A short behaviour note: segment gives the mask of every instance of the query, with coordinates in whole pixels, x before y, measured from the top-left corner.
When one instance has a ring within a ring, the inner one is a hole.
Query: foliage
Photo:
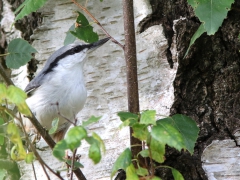
[[[201,22],[201,24],[191,39],[191,41],[186,53],[185,56],[187,55],[191,46],[195,41],[198,37],[200,37],[205,31],[209,35],[214,35],[222,24],[224,19],[227,17],[227,14],[231,7],[231,4],[235,1],[233,0],[190,0],[186,1],[192,6],[196,15],[199,19]]]
[[[1,145],[4,145],[5,141],[4,137],[10,140],[13,144],[10,155],[13,160],[24,160],[28,163],[32,162],[33,158],[33,154],[31,153],[27,153],[23,145],[21,136],[18,127],[13,123],[8,121],[12,120],[15,116],[12,109],[11,108],[12,105],[16,105],[21,113],[28,116],[31,116],[31,112],[28,107],[25,101],[27,97],[26,93],[20,89],[12,85],[8,87],[4,84],[0,84],[0,116],[1,122],[0,124],[1,128],[5,129],[4,133],[2,134],[1,135]]]
[[[17,14],[18,12],[18,14],[15,19],[15,21],[16,21],[31,13],[36,11],[37,10],[45,4],[47,0],[25,0],[17,9],[15,12]]]
[[[105,151],[105,146],[102,140],[96,133],[92,133],[92,136],[89,136],[86,129],[85,130],[86,125],[88,125],[99,120],[101,118],[92,116],[81,126],[76,126],[70,129],[66,135],[66,137],[62,140],[57,143],[53,150],[53,155],[61,161],[66,162],[67,160],[65,156],[65,152],[68,148],[69,149],[73,152],[75,150],[79,147],[80,147],[81,143],[82,140],[86,140],[89,144],[90,145],[89,152],[89,156],[93,161],[96,165],[101,159],[101,149],[104,153]]]
[[[75,27],[75,31],[70,31],[71,34],[84,41],[88,43],[92,43],[98,41],[98,34],[93,31],[93,28],[89,23],[87,19],[82,13],[78,12],[78,16],[76,20]]]
[[[163,163],[165,159],[164,155],[165,153],[165,146],[167,145],[172,147],[180,151],[183,149],[184,151],[186,150],[193,154],[195,141],[196,142],[199,130],[194,120],[184,115],[177,114],[163,119],[156,120],[155,116],[157,111],[151,110],[141,112],[140,116],[127,112],[119,112],[118,115],[121,119],[122,123],[121,127],[128,126],[132,127],[133,131],[133,136],[139,139],[144,142],[147,146],[138,154],[145,158],[147,157],[159,163]],[[147,169],[140,167],[138,163],[138,168],[136,169],[133,165],[132,160],[132,156],[131,152],[128,147],[118,158],[114,164],[112,169],[111,178],[116,173],[118,169],[124,169],[127,175],[127,179],[138,179],[137,176],[146,176],[152,179],[159,179],[156,177],[154,177],[149,174]],[[166,167],[171,169],[173,175],[175,180],[179,179],[179,180],[183,179],[182,174],[175,169],[170,167]],[[148,169],[152,169],[151,173],[155,171],[152,163]]]
[[[8,68],[11,68],[16,69],[24,65],[28,62],[29,62],[32,57],[31,54],[37,52],[28,42],[20,38],[19,38],[12,40],[9,44],[7,49],[8,53],[8,54],[6,58],[6,64]]]

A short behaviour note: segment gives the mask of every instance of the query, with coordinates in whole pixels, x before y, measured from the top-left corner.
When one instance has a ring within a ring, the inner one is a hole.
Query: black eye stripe
[[[54,67],[56,67],[59,61],[64,58],[70,55],[72,55],[80,52],[86,48],[90,48],[91,47],[87,44],[83,44],[85,45],[79,45],[72,48],[68,50],[62,54],[56,57],[54,61],[51,63],[50,64],[48,68],[49,69],[47,69],[42,73],[46,74],[52,71]]]

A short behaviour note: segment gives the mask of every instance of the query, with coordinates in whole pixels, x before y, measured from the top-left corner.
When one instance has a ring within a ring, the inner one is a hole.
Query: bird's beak
[[[92,51],[96,49],[105,43],[111,38],[108,37],[103,39],[102,39],[96,42],[89,44],[89,50]]]

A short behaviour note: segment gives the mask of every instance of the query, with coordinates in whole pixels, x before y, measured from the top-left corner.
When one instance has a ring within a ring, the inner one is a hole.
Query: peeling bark
[[[179,170],[183,175],[185,179],[207,179],[202,168],[201,158],[204,148],[214,140],[229,139],[235,139],[234,135],[235,131],[239,129],[240,121],[240,114],[238,110],[240,106],[239,98],[240,82],[239,74],[240,66],[239,60],[240,56],[239,50],[240,44],[238,39],[240,22],[239,19],[240,11],[239,13],[240,2],[236,2],[233,6],[222,26],[214,36],[207,36],[206,33],[199,38],[192,47],[187,57],[183,59],[185,53],[189,45],[190,39],[199,26],[199,21],[193,14],[192,9],[187,5],[185,1],[177,0],[164,2],[152,0],[153,14],[142,21],[142,31],[153,24],[162,23],[165,29],[165,34],[168,39],[169,47],[172,43],[173,33],[173,21],[180,18],[180,16],[185,17],[185,20],[180,20],[175,24],[176,36],[176,45],[179,65],[174,83],[175,95],[174,103],[171,110],[171,114],[179,113],[188,115],[194,119],[200,127],[200,131],[193,157],[184,152],[179,153],[168,147],[166,159],[164,164],[169,165]],[[166,170],[161,170],[157,173],[164,179],[172,179],[171,173]],[[169,54],[168,59],[170,66],[172,66],[171,54]]]

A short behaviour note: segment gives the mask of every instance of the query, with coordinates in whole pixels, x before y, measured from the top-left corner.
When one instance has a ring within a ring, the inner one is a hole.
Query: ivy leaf
[[[37,52],[28,42],[20,38],[19,38],[12,40],[9,44],[7,49],[8,53],[10,53],[6,58],[6,64],[8,68],[11,68],[16,69],[24,65],[28,62],[29,62],[32,57],[31,54]]]
[[[192,155],[194,151],[194,147],[198,136],[199,130],[198,126],[197,126],[196,122],[189,117],[181,114],[177,114],[173,116],[172,115],[171,121],[174,123],[172,123],[176,129],[180,132],[184,140],[184,143],[187,150],[188,150]]]
[[[131,162],[131,155],[132,157],[131,150],[128,148],[123,151],[125,152],[122,152],[115,162],[112,168],[111,175],[111,180],[112,178],[116,172],[120,169],[122,169],[126,171],[127,167],[130,166]]]
[[[140,124],[144,124],[148,125],[153,124],[151,125],[156,125],[156,118],[155,120],[156,111],[154,110],[148,110],[141,113],[140,121]]]
[[[76,39],[76,37],[72,35],[70,31],[74,31],[75,29],[75,24],[73,24],[69,29],[66,34],[65,40],[64,41],[64,45],[67,45],[73,43]]]
[[[185,145],[184,140],[180,132],[173,126],[170,118],[165,118],[157,121],[157,125],[152,128],[151,134],[152,138],[153,138],[158,141],[162,144],[167,144],[170,146],[175,148],[180,151],[181,149],[185,149],[186,148]]]
[[[193,45],[196,40],[197,39],[205,32],[207,31],[204,29],[204,25],[202,24],[201,24],[198,29],[194,34],[191,39],[190,42],[189,46],[184,56],[184,59],[186,57],[189,51],[191,46]]]
[[[72,150],[72,151],[80,146],[81,142],[81,140],[85,138],[86,136],[87,138],[87,134],[86,129],[81,126],[77,126],[72,128],[71,128],[66,135],[65,141],[66,141],[68,148]]]
[[[58,127],[59,120],[58,116],[57,118],[54,118],[52,122],[52,126],[49,131],[49,134],[54,134],[56,131]]]
[[[16,16],[15,21],[16,21],[31,13],[36,11],[37,10],[45,4],[47,0],[25,0],[17,9],[15,12],[15,13],[19,12],[20,13]]]
[[[83,122],[82,125],[84,127],[85,127],[93,123],[97,122],[102,118],[100,117],[91,116],[88,120]]]
[[[78,12],[79,15],[78,16],[76,22],[77,26],[75,26],[75,31],[70,31],[71,34],[84,41],[88,43],[92,43],[98,41],[99,37],[98,38],[98,34],[93,31],[93,27],[91,26],[86,18],[82,13]]]

